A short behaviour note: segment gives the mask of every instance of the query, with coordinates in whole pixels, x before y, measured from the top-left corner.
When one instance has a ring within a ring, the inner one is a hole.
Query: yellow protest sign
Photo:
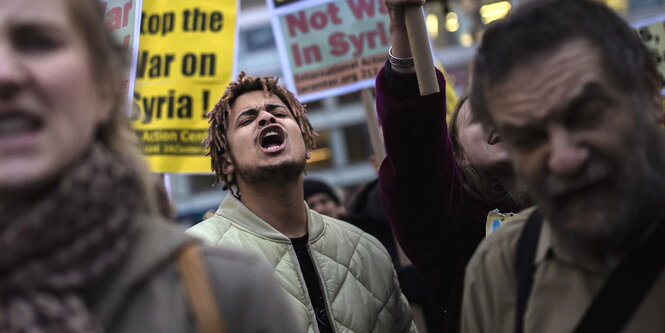
[[[444,74],[446,86],[445,84],[446,109],[446,122],[450,123],[454,110],[457,105],[458,100],[458,96],[451,81],[451,77],[445,69],[440,61],[436,60],[436,67]]]
[[[637,30],[642,40],[651,53],[657,66],[659,72],[661,84],[661,89],[665,94],[665,14],[651,19],[639,22],[633,25]]]
[[[135,76],[134,76],[136,64],[136,57],[138,49],[138,37],[140,26],[140,13],[142,6],[142,0],[99,0],[104,11],[107,25],[111,30],[122,45],[124,50],[126,50],[129,57],[130,65],[126,73],[126,83],[128,102],[133,99],[133,91],[135,84]]]
[[[208,126],[206,114],[215,104],[232,78],[237,30],[237,0],[200,0],[192,1],[144,0],[140,34],[140,44],[137,65],[132,122],[136,133],[143,142],[145,154],[153,171],[160,172],[210,172],[210,159],[204,156],[205,152],[201,142],[207,135]]]
[[[502,213],[497,209],[496,209],[489,212],[487,216],[486,225],[486,236],[487,236],[494,231],[503,225],[507,221],[515,215],[514,213]]]
[[[661,121],[661,126],[665,127],[665,15],[662,14],[631,24],[637,31],[639,35],[651,54],[656,64],[659,74],[661,93],[662,96],[664,96],[663,105],[664,112]]]

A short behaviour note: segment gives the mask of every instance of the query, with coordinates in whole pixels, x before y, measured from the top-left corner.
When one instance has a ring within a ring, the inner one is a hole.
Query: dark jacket
[[[383,131],[387,155],[380,168],[379,181],[382,202],[397,238],[405,253],[420,270],[429,283],[440,320],[439,324],[444,332],[455,332],[459,330],[459,324],[464,272],[467,263],[485,234],[485,226],[488,212],[496,208],[506,212],[504,207],[490,207],[472,198],[464,189],[464,179],[454,155],[446,121],[445,82],[442,72],[436,72],[441,93],[420,97],[415,74],[403,74],[392,71],[387,62],[386,67],[379,72],[376,80],[377,110]]]

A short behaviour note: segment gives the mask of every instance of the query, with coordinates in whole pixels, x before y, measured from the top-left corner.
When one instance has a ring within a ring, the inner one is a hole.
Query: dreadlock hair
[[[211,168],[216,173],[215,185],[224,182],[223,190],[231,190],[236,181],[232,174],[226,175],[223,171],[223,166],[229,152],[227,136],[228,122],[231,106],[239,96],[249,92],[260,90],[267,94],[272,94],[278,97],[287,107],[299,126],[307,151],[312,150],[315,146],[314,138],[316,135],[306,115],[305,106],[300,103],[293,94],[278,83],[278,78],[269,76],[259,77],[250,76],[241,70],[236,81],[230,83],[221,97],[212,110],[208,113],[209,123],[208,136],[203,142],[208,151],[206,155],[211,157]]]

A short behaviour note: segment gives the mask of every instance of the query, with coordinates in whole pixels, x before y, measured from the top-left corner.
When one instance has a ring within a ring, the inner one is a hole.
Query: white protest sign
[[[297,95],[302,102],[341,94],[373,86],[376,74],[387,58],[387,51],[389,47],[389,18],[382,0],[268,0],[268,6],[272,12],[272,24],[287,87]]]

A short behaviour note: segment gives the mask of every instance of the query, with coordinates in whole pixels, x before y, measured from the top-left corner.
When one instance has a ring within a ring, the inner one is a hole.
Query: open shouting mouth
[[[268,153],[275,153],[280,151],[284,149],[285,145],[285,138],[286,136],[284,130],[278,125],[270,125],[261,130],[258,137],[260,146],[263,152]]]
[[[12,112],[0,110],[0,153],[20,152],[30,148],[36,143],[37,136],[44,127],[44,121],[35,115],[24,112]]]

